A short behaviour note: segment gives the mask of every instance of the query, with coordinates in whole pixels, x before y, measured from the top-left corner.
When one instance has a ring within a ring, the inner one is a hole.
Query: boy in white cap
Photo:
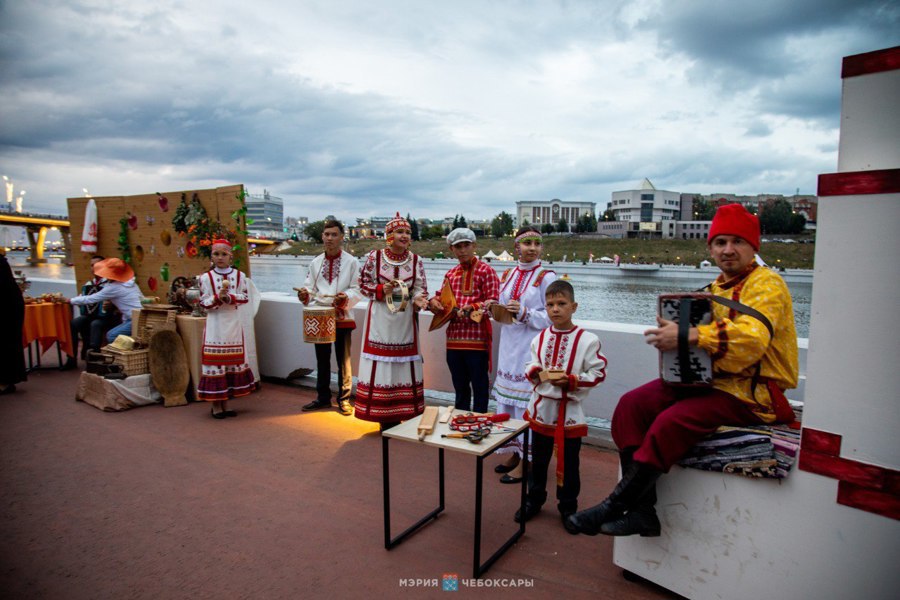
[[[486,317],[477,321],[472,318],[491,304],[496,302],[499,294],[499,280],[493,268],[475,257],[476,237],[473,231],[467,228],[456,228],[447,237],[448,246],[460,263],[445,275],[445,284],[449,284],[459,309],[450,319],[446,334],[447,346],[447,360],[455,391],[455,407],[466,411],[473,410],[472,400],[474,396],[474,412],[487,412],[489,393],[490,354],[492,343],[492,333],[490,321]],[[437,315],[445,311],[439,294],[429,299],[429,309]]]

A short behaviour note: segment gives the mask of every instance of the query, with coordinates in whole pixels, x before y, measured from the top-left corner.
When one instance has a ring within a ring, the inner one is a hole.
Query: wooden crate
[[[152,333],[165,330],[176,331],[176,325],[177,307],[170,305],[157,305],[157,308],[150,305],[142,308],[139,312],[137,319],[133,324],[132,331],[134,339],[142,345],[145,346],[149,345]]]
[[[113,363],[122,365],[124,373],[128,376],[139,375],[149,373],[149,348],[126,351],[119,350],[106,346],[100,351],[113,357]]]

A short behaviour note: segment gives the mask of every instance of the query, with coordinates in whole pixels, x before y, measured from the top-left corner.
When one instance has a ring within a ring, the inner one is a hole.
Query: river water
[[[661,294],[693,291],[704,285],[693,280],[651,277],[611,277],[600,271],[584,272],[584,269],[572,268],[569,281],[574,285],[578,307],[575,320],[606,321],[650,326],[655,324],[657,297]],[[292,288],[301,286],[306,276],[308,259],[288,257],[272,258],[251,259],[252,278],[260,291],[294,293]],[[36,266],[26,266],[26,254],[10,252],[9,258],[14,269],[23,271],[28,278],[42,278],[75,280],[74,270],[57,262]],[[798,337],[808,338],[812,285],[805,283],[788,283],[792,294]],[[452,261],[426,261],[425,265],[429,291],[433,294],[441,284],[444,275],[453,265]],[[551,266],[559,274],[567,272],[566,263],[558,263]],[[501,271],[509,266],[496,266]]]

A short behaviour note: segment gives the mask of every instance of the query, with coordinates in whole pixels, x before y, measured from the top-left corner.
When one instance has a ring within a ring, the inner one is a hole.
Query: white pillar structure
[[[844,58],[839,172],[819,177],[819,212],[802,438],[798,469],[781,482],[677,468],[660,480],[658,509],[664,534],[658,538],[616,538],[614,563],[689,598],[895,599],[900,591],[900,444],[897,430],[900,425],[900,327],[896,313],[900,287],[900,140],[900,53],[900,47]]]

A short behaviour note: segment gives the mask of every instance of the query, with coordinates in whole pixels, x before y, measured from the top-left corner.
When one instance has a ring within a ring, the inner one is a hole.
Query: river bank
[[[617,254],[622,262],[695,267],[709,257],[705,240],[649,240],[601,238],[595,235],[580,234],[564,235],[555,234],[544,236],[544,260],[556,262],[565,259],[575,263],[588,262],[592,254],[596,263],[603,257],[613,258]],[[797,236],[774,236],[780,239],[788,239],[792,241],[770,241],[762,243],[760,254],[768,264],[789,269],[814,269],[815,239],[812,235]],[[445,239],[413,241],[412,250],[423,257],[431,258],[449,254]],[[505,251],[514,255],[514,240],[509,237],[498,239],[487,237],[478,239],[478,254],[486,254],[489,250],[498,255]],[[322,245],[308,242],[292,242],[290,248],[279,250],[273,249],[273,253],[288,255],[319,254]],[[383,240],[377,239],[347,241],[345,248],[360,257],[373,249],[383,247]]]

